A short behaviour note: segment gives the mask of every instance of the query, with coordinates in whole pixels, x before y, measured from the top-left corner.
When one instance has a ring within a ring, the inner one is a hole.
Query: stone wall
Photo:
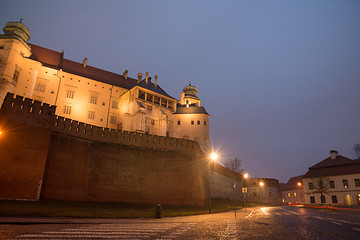
[[[6,98],[0,111],[0,130],[2,133],[0,137],[0,199],[19,199],[38,200],[43,179],[43,175],[48,151],[55,112],[55,106],[51,106],[38,102],[34,102],[30,99],[24,99],[18,95],[15,99],[11,93]]]
[[[25,98],[8,94],[1,109],[0,118],[0,128],[2,132],[0,143],[0,199],[19,199],[38,200],[40,195],[44,199],[79,201],[133,202],[142,203],[159,203],[173,205],[203,205],[208,199],[207,161],[196,142],[180,139],[117,131],[85,124],[55,116],[55,107]]]

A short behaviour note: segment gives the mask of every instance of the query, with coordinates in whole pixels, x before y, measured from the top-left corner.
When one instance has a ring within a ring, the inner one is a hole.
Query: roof
[[[139,86],[171,98],[159,85],[155,86],[150,80],[147,84],[143,79],[139,84],[137,80],[129,77],[126,79],[122,75],[111,72],[90,66],[88,64],[85,68],[82,63],[75,62],[64,58],[62,53],[32,44],[28,43],[31,47],[32,54],[29,58],[41,62],[45,66],[56,69],[61,69],[66,72],[95,80],[101,82],[120,87],[127,89],[131,89],[136,86]]]
[[[309,168],[308,172],[302,177],[305,178],[311,178],[320,177],[331,176],[342,175],[355,174],[360,173],[360,161],[359,159],[355,160],[352,160],[343,156],[339,155],[334,159],[331,159],[331,157],[329,157],[318,163]]]
[[[301,176],[297,176],[290,178],[286,184],[281,184],[280,186],[280,190],[287,190],[294,189],[298,189],[301,187],[299,186],[298,185],[299,181],[302,185],[302,179],[303,175],[299,175]]]
[[[178,103],[177,106],[176,112],[173,114],[204,114],[209,115],[203,106],[200,107],[195,104],[189,104],[189,107],[185,106],[187,105],[182,105]]]
[[[147,78],[149,79],[147,83],[146,84],[146,80],[143,80],[141,81],[137,84],[135,85],[144,88],[159,94],[166,96],[170,98],[176,99],[167,94],[159,85],[155,86],[155,84],[151,82],[151,78]]]

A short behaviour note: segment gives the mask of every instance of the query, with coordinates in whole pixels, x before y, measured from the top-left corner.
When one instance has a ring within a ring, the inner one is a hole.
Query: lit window
[[[343,181],[342,179],[343,185],[344,188],[348,188],[349,187],[348,182],[345,178]]]
[[[118,101],[117,100],[113,100],[112,103],[111,107],[114,109],[118,109]]]
[[[90,99],[90,103],[95,104],[97,104],[97,101],[98,97],[96,96],[91,96]]]
[[[338,196],[334,195],[330,197],[332,197],[332,203],[337,203],[337,197]]]
[[[314,187],[312,182],[309,182],[309,189],[312,190],[314,189]]]
[[[37,83],[35,90],[41,92],[45,92],[46,85],[42,83]]]
[[[335,184],[334,181],[330,180],[332,181],[329,181],[330,188],[335,188]]]
[[[63,111],[64,114],[69,114],[67,115],[71,114],[71,108],[73,108],[69,105],[65,105]]]
[[[111,115],[110,118],[110,123],[112,124],[116,124],[117,122],[117,116],[113,115]]]
[[[68,90],[67,91],[66,98],[73,99],[74,95],[74,91]]]
[[[180,125],[181,123],[181,121],[177,121],[177,124]]]
[[[294,197],[296,197],[296,192],[294,192]]]
[[[287,194],[289,198],[291,195],[290,193]]]
[[[310,196],[310,201],[311,203],[315,203],[315,197],[314,196]]]
[[[356,188],[357,187],[360,187],[360,179],[354,179],[355,183]]]
[[[89,111],[88,114],[88,118],[91,119],[95,119],[95,112],[93,111]]]

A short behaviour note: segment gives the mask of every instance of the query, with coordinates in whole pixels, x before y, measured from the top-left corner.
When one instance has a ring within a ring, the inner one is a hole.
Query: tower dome
[[[30,32],[28,28],[21,22],[23,21],[17,21],[13,22],[7,22],[7,23],[3,30],[4,32],[4,36],[7,37],[11,37],[16,38],[24,42],[25,44],[30,38]]]
[[[184,94],[184,97],[188,98],[192,98],[198,100],[200,99],[196,96],[198,92],[196,87],[191,85],[191,82],[189,82],[189,86],[188,84],[183,90]]]

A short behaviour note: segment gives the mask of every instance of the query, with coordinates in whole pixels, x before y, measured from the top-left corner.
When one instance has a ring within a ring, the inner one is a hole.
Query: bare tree
[[[314,183],[312,193],[320,193],[321,199],[321,203],[322,205],[325,201],[325,195],[329,193],[330,187],[330,180],[326,177],[317,177],[314,179]]]
[[[360,144],[355,144],[355,146],[353,148],[356,158],[360,159]]]
[[[229,168],[231,170],[240,174],[242,174],[244,170],[244,169],[241,168],[241,165],[242,161],[236,157],[237,158],[227,160],[225,163],[225,167]]]

